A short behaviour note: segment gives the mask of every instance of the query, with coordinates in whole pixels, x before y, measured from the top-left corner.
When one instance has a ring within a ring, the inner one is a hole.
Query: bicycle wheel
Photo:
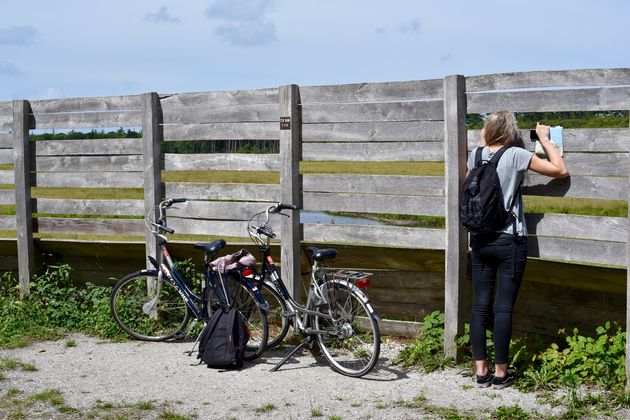
[[[318,310],[323,313],[328,313],[333,319],[314,316],[315,329],[327,331],[327,333],[317,334],[317,339],[323,354],[334,370],[347,376],[358,377],[365,375],[374,367],[378,359],[380,351],[380,333],[377,321],[371,314],[366,305],[361,292],[353,288],[349,288],[345,283],[330,281],[321,285],[327,305],[319,305]]]
[[[185,303],[173,285],[167,281],[162,281],[159,297],[155,295],[158,288],[158,275],[156,271],[141,270],[123,277],[113,288],[110,299],[110,306],[115,321],[125,332],[137,339],[149,341],[162,341],[172,338],[178,333],[184,330],[190,318],[190,313]]]
[[[269,305],[269,307],[266,313],[269,327],[268,340],[266,349],[270,349],[276,346],[282,342],[288,333],[290,322],[288,318],[282,315],[287,312],[287,309],[285,301],[275,289],[274,287],[267,283],[263,283],[260,288],[261,294],[262,296]]]
[[[230,285],[228,288],[229,299],[230,305],[238,309],[245,323],[249,336],[244,355],[244,360],[252,360],[258,358],[264,351],[267,345],[268,335],[268,323],[266,314],[258,305],[255,297],[251,291],[243,284],[237,285],[233,282],[240,281],[237,279],[234,280],[232,276],[228,276]]]

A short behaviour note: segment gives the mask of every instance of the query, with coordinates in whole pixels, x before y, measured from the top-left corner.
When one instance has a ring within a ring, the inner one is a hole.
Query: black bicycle
[[[246,281],[235,286],[225,280],[224,275],[213,268],[211,262],[227,243],[222,239],[207,243],[194,244],[195,248],[204,250],[203,277],[200,282],[198,294],[193,290],[197,288],[188,283],[177,270],[167,248],[168,239],[165,234],[173,234],[174,230],[167,226],[165,211],[174,204],[187,202],[185,198],[163,200],[159,205],[159,217],[153,222],[148,223],[152,215],[147,215],[147,225],[157,239],[159,250],[155,259],[152,255],[147,257],[154,269],[139,270],[124,277],[113,287],[110,300],[111,311],[116,322],[126,333],[139,340],[152,341],[179,340],[187,336],[195,322],[199,321],[206,323],[214,311],[223,303],[237,308],[244,320],[250,336],[245,352],[245,360],[252,360],[260,356],[267,346],[268,326],[266,312],[267,306],[254,284]],[[191,318],[195,321],[190,323]]]

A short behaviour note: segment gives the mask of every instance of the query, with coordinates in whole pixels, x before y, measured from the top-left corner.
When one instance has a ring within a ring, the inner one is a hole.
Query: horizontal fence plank
[[[268,89],[224,91],[183,93],[171,94],[160,94],[160,100],[162,108],[198,106],[214,106],[218,107],[229,106],[255,104],[279,104],[278,88],[266,88]]]
[[[351,143],[305,143],[302,148],[303,160],[308,161],[320,161],[324,160],[339,161],[444,161],[444,155],[443,142],[395,142],[373,143],[362,143],[355,142]]]
[[[203,124],[171,124],[163,126],[164,141],[193,140],[279,140],[279,127],[278,122],[250,122],[248,123],[225,123]]]
[[[318,86],[300,86],[300,98],[302,104],[313,103],[335,103],[396,101],[415,100],[430,100],[443,99],[443,83],[442,79],[434,79],[430,80],[410,81],[377,83],[365,83]]]
[[[84,112],[97,111],[119,111],[140,110],[141,106],[140,95],[130,95],[126,96],[87,97],[61,99],[41,100],[29,101],[34,114],[53,113]]]
[[[16,228],[16,223],[15,216],[0,216],[0,230],[15,230]]]
[[[399,247],[434,249],[445,249],[445,231],[441,229],[411,228],[387,226],[349,225],[321,224],[303,224],[304,241],[331,243],[342,243],[372,245],[379,245]]]
[[[578,129],[563,129],[563,147],[565,152],[628,152],[630,149],[630,128],[580,128]],[[470,150],[479,145],[480,133],[481,130],[468,130],[468,149]],[[523,139],[527,149],[533,151],[535,143],[530,141],[529,130],[520,130]]]
[[[179,170],[213,170],[258,171],[280,171],[280,160],[278,154],[237,154],[233,153],[209,154],[170,154],[168,153],[164,155],[164,169],[176,171]]]
[[[254,215],[259,212],[263,211],[273,203],[250,202],[227,202],[205,201],[189,201],[185,203],[177,203],[176,208],[172,208],[168,211],[169,221],[171,217],[201,219],[218,220],[247,221]],[[246,223],[244,223],[242,228],[246,230]]]
[[[15,155],[13,149],[0,149],[0,164],[15,164]]]
[[[444,141],[444,125],[442,121],[416,121],[412,122],[379,122],[357,123],[338,123],[306,124],[302,125],[302,142],[334,142],[341,141],[348,142],[393,141],[397,142],[408,141]]]
[[[554,238],[541,236],[529,236],[528,243],[529,257],[555,260],[619,266],[625,266],[627,262],[626,259],[626,243],[575,239]]]
[[[431,197],[409,196],[362,194],[344,194],[322,193],[311,193],[305,192],[303,196],[303,206],[304,210],[312,210],[327,211],[381,213],[415,215],[445,216],[445,205],[443,197]]]
[[[319,174],[305,174],[303,177],[303,190],[306,192],[333,192],[350,193],[373,194],[390,194],[430,196],[438,196],[443,197],[444,193],[444,178],[436,176],[416,176],[394,175],[353,175]]]
[[[14,205],[15,203],[15,190],[0,190],[0,205]]]
[[[246,222],[240,221],[224,221],[210,220],[188,219],[172,217],[168,221],[168,226],[175,230],[175,234],[190,234],[216,236],[248,237]],[[276,233],[279,239],[281,236],[279,230]]]
[[[0,170],[0,184],[14,184],[15,182],[15,171],[13,170]]]
[[[213,200],[264,201],[280,201],[280,186],[276,184],[218,184],[196,183],[170,183],[168,181],[165,185],[166,197],[183,197],[192,199]]]
[[[128,127],[138,127],[142,125],[140,111],[104,111],[100,112],[81,112],[42,114],[35,114],[31,116],[29,129],[51,129],[55,128],[64,129],[92,129],[105,128]]]
[[[40,187],[63,188],[143,188],[143,172],[81,172],[65,173],[59,172],[55,173],[47,172],[39,172],[34,175],[33,180],[33,186]]]
[[[616,200],[627,197],[627,183],[628,181],[626,177],[606,177],[584,176],[574,176],[564,179],[554,179],[540,175],[529,173],[525,176],[523,187],[523,193],[526,195],[535,195],[565,197],[587,198]]]
[[[603,217],[559,214],[535,214],[531,213],[526,215],[527,230],[530,235],[555,237],[560,238],[588,239],[593,240],[621,242],[627,242],[627,218],[617,217]]]
[[[12,133],[8,132],[0,132],[0,148],[13,148],[13,137]]]
[[[12,116],[13,114],[13,108],[12,101],[0,101],[0,116]]]
[[[541,87],[597,86],[630,85],[630,68],[618,68],[616,69],[590,69],[555,71],[539,71],[516,73],[504,73],[474,76],[466,77],[466,92],[489,91],[496,90]]]
[[[357,122],[402,121],[420,121],[443,120],[443,100],[434,100],[432,101],[402,102],[381,103],[375,104],[370,103],[362,104],[307,104],[302,106],[302,121],[306,124],[312,123]]]
[[[7,132],[11,130],[13,126],[13,116],[1,116],[0,114],[0,131],[7,131]]]
[[[572,176],[578,175],[593,176],[622,176],[627,177],[629,173],[629,157],[628,153],[569,153],[565,158],[567,166]]]
[[[30,167],[38,171],[84,172],[106,171],[110,172],[143,171],[144,167],[141,155],[120,155],[118,156],[54,156],[56,157],[42,156],[38,157]]]
[[[96,235],[143,235],[147,228],[143,220],[137,219],[107,219],[85,218],[58,218],[40,217],[34,220],[34,232],[43,233],[77,234]]]
[[[546,112],[625,110],[630,109],[630,87],[620,87],[616,88],[597,88],[573,90],[551,90],[541,91],[474,93],[467,94],[467,113],[486,113],[493,112],[499,109],[509,109],[514,112]]]
[[[261,122],[275,122],[279,121],[279,104],[258,104],[254,105],[243,105],[224,107],[187,107],[163,108],[163,124],[210,123]]]
[[[142,138],[121,139],[95,139],[73,140],[40,140],[31,143],[31,147],[35,147],[35,152],[37,156],[57,156],[80,155],[125,155],[142,154]]]
[[[53,214],[70,214],[93,215],[124,216],[144,216],[144,202],[141,200],[107,200],[85,199],[80,200],[74,199],[54,199],[38,198],[33,201],[33,211],[38,213]]]

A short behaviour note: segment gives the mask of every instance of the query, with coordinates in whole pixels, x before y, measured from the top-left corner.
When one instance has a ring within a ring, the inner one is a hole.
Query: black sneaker
[[[494,377],[493,372],[489,369],[486,375],[481,376],[479,375],[475,375],[476,377],[476,386],[479,388],[484,388],[488,387],[492,384]]]
[[[507,373],[504,377],[500,378],[495,376],[492,380],[492,384],[493,388],[498,389],[502,389],[508,387],[513,384],[516,378],[516,377],[515,373],[511,371],[507,371]]]

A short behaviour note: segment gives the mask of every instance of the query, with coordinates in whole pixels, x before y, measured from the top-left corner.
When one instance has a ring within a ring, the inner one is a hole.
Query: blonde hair
[[[497,111],[490,115],[485,122],[484,127],[484,132],[485,142],[487,146],[496,145],[507,145],[516,143],[519,137],[518,126],[514,114],[508,111]]]

